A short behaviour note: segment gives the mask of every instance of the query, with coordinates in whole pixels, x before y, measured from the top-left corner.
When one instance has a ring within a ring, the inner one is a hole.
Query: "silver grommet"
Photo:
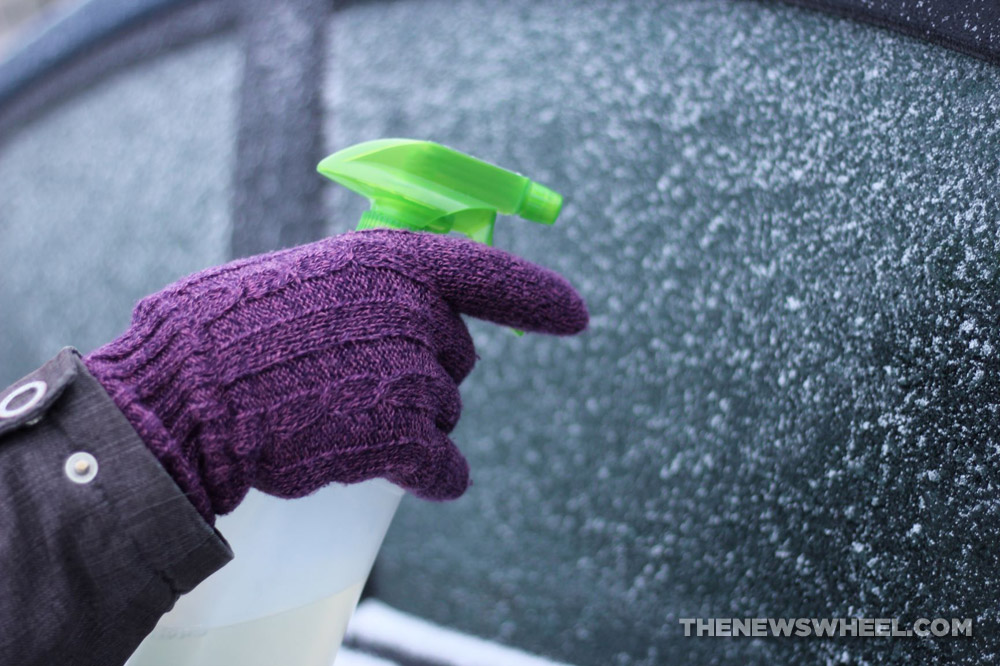
[[[0,402],[0,419],[7,418],[14,418],[27,412],[39,403],[45,395],[47,390],[47,385],[44,381],[36,380],[27,383],[13,391]],[[10,406],[16,398],[33,391],[33,395],[22,404],[12,409]]]
[[[98,464],[96,458],[90,454],[85,452],[76,452],[67,459],[64,468],[65,473],[68,478],[75,483],[82,484],[90,483],[96,477],[98,470]]]

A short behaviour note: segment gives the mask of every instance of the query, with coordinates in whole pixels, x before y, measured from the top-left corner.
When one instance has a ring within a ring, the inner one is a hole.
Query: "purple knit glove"
[[[587,310],[578,293],[559,275],[497,249],[456,238],[404,231],[377,230],[351,233],[283,251],[249,258],[197,273],[138,303],[130,327],[122,336],[85,357],[84,362],[169,473],[209,522],[235,508],[251,487],[282,497],[302,497],[331,482],[351,483],[382,476],[424,498],[441,500],[459,497],[468,486],[468,463],[447,436],[458,421],[461,405],[457,386],[473,368],[476,357],[471,338],[459,312],[530,331],[568,336],[586,328]]]

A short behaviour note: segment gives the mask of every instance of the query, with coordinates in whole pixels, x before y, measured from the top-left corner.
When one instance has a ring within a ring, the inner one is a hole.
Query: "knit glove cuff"
[[[234,471],[249,468],[245,461],[239,465],[241,454],[232,438],[232,421],[225,407],[218,383],[214,381],[209,348],[196,334],[193,323],[185,320],[182,304],[165,305],[158,294],[141,301],[134,311],[132,324],[124,335],[84,357],[83,361],[138,433],[140,437],[200,513],[212,524],[216,515],[239,503],[251,483],[248,473],[240,484],[231,483]]]

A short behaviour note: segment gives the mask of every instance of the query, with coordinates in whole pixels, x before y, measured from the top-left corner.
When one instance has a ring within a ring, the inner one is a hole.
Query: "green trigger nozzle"
[[[320,173],[369,199],[372,207],[362,215],[357,229],[387,227],[439,233],[456,232],[492,246],[496,213],[518,216],[527,220],[549,225],[554,224],[562,205],[561,195],[521,175],[479,160],[437,143],[406,139],[383,139],[361,143],[339,151],[321,161],[317,169]]]

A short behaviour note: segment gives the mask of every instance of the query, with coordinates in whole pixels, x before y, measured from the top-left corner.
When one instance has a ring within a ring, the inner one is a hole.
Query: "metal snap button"
[[[39,403],[45,395],[47,390],[47,385],[44,381],[36,380],[25,384],[15,390],[0,402],[0,419],[7,418],[14,418],[27,412]],[[25,402],[12,409],[11,405],[16,399],[30,392],[32,395]]]
[[[76,452],[67,459],[64,468],[65,473],[68,478],[75,483],[80,484],[90,483],[96,476],[98,471],[98,464],[96,458],[87,452]]]

